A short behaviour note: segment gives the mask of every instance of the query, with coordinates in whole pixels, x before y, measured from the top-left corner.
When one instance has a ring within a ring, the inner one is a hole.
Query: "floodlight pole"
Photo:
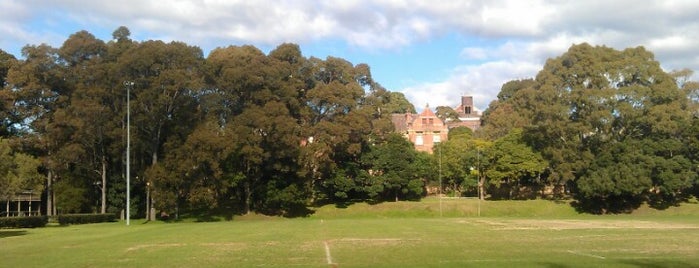
[[[482,186],[481,175],[480,155],[480,149],[477,149],[477,153],[478,173],[477,183],[478,187],[478,205],[477,216],[480,217],[481,211],[481,204],[482,190],[483,184]]]
[[[125,81],[124,84],[127,90],[127,138],[126,161],[126,226],[130,225],[130,89],[135,83],[131,81]]]
[[[439,143],[436,143],[438,147],[439,155],[439,173],[438,177],[439,181],[439,189],[438,193],[439,201],[440,217],[444,216],[443,215],[442,208],[442,169],[441,146],[439,146]]]

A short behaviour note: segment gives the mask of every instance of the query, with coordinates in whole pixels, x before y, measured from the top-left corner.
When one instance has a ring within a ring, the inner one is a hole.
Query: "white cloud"
[[[456,69],[445,81],[430,83],[424,83],[416,86],[405,88],[401,90],[411,102],[419,109],[423,108],[425,104],[429,103],[431,108],[444,105],[454,107],[459,104],[460,96],[473,96],[475,106],[482,110],[486,109],[491,100],[495,100],[503,83],[515,79],[533,78],[543,65],[527,62],[502,60],[487,62],[482,64],[463,66]]]

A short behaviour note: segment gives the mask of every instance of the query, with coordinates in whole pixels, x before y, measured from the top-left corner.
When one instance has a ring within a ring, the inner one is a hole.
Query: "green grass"
[[[124,222],[12,230],[0,230],[0,267],[9,267],[275,267],[329,267],[326,247],[333,265],[342,267],[699,267],[699,204],[689,204],[661,211],[642,208],[636,214],[596,216],[576,213],[569,205],[546,201],[490,201],[481,203],[481,217],[477,216],[477,199],[442,200],[442,218],[438,199],[427,199],[421,202],[395,202],[372,205],[357,203],[344,208],[324,205],[308,218],[288,219],[255,215],[238,217],[231,221],[199,223],[191,222],[171,223],[131,221],[131,226],[125,226]]]

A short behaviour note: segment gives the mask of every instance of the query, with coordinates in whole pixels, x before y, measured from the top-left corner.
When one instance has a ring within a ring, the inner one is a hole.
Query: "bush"
[[[4,217],[0,218],[0,228],[29,228],[44,227],[48,222],[48,216],[28,216],[26,217]]]
[[[109,222],[113,222],[117,220],[116,214],[107,213],[105,214],[64,214],[56,216],[60,225],[81,224],[94,223]]]

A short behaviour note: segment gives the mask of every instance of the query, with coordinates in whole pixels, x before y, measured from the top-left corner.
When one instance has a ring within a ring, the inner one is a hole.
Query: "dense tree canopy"
[[[662,70],[652,54],[640,46],[619,51],[606,47],[594,47],[587,44],[573,45],[565,54],[549,60],[534,80],[514,81],[504,85],[498,100],[491,105],[485,119],[489,137],[499,137],[515,127],[524,128],[523,139],[548,161],[545,182],[574,193],[582,209],[604,213],[633,209],[645,200],[659,206],[677,203],[685,198],[697,181],[697,174],[690,148],[685,146],[695,134],[686,128],[696,121],[691,97],[680,81]]]
[[[0,149],[1,197],[6,199],[17,191],[45,189],[46,212],[116,212],[124,209],[126,171],[133,175],[131,206],[142,214],[149,205],[169,213],[190,212],[262,213],[291,216],[306,215],[308,205],[359,200],[385,201],[422,198],[442,178],[449,193],[495,198],[573,197],[581,209],[602,213],[628,211],[644,201],[658,207],[677,204],[698,191],[696,163],[699,158],[699,85],[690,79],[691,69],[665,73],[652,54],[641,47],[619,50],[585,44],[575,45],[561,56],[550,59],[534,79],[508,81],[483,116],[484,126],[476,132],[456,127],[432,154],[419,153],[402,136],[392,133],[391,113],[415,113],[415,107],[399,92],[390,92],[375,81],[367,64],[357,64],[332,56],[323,59],[303,56],[297,44],[282,44],[267,53],[253,46],[222,46],[205,55],[201,49],[181,42],[133,41],[127,27],[119,27],[107,43],[82,30],[69,36],[59,49],[43,44],[23,47],[21,60],[0,50]],[[131,170],[126,170],[127,101],[130,108],[131,136]],[[436,113],[444,120],[459,120],[452,108],[439,106]]]

